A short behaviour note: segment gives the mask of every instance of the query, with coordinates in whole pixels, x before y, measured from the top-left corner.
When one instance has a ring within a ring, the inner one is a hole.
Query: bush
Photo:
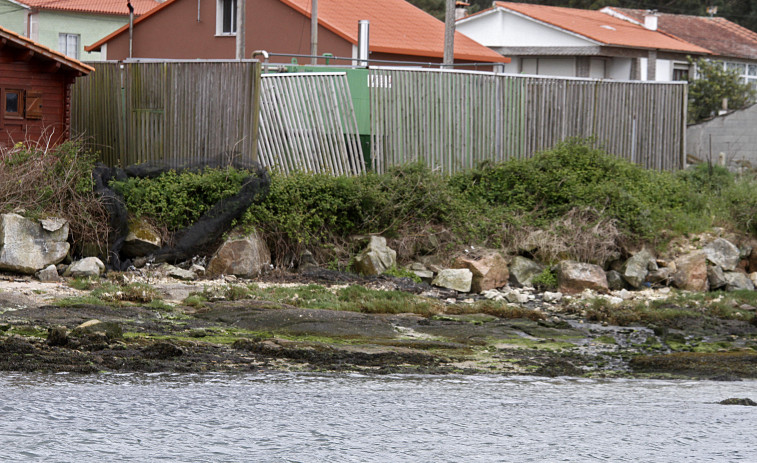
[[[531,225],[542,227],[575,208],[590,208],[600,212],[604,218],[613,219],[622,231],[643,239],[652,239],[660,228],[668,225],[668,214],[673,210],[685,208],[687,186],[672,173],[647,170],[637,165],[610,155],[591,146],[591,141],[574,139],[562,143],[529,159],[512,161],[496,165],[486,164],[475,170],[457,175],[451,182],[473,201],[482,199],[488,206],[501,207],[528,214]]]
[[[68,220],[71,240],[75,248],[85,243],[91,243],[103,251],[107,248],[108,227],[107,213],[93,191],[92,171],[97,158],[95,154],[84,150],[79,143],[68,141],[60,145],[50,148],[42,146],[19,143],[8,149],[0,149],[0,212],[5,213],[19,211],[25,216],[34,218],[53,217],[61,217]]]
[[[172,231],[180,229],[192,224],[220,200],[232,196],[240,191],[244,180],[252,174],[248,171],[231,168],[221,169],[207,168],[199,172],[186,171],[181,173],[172,170],[154,178],[130,178],[124,181],[113,181],[111,187],[123,196],[129,212],[137,217],[147,217]]]

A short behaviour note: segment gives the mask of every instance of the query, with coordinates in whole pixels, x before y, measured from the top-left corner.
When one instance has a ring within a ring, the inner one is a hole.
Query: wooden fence
[[[530,156],[570,137],[593,137],[596,143],[609,152],[649,168],[658,169],[677,169],[683,166],[685,146],[686,98],[687,86],[682,83],[621,82],[578,79],[510,76],[460,71],[389,69],[372,69],[368,81],[371,103],[371,139],[373,168],[381,173],[389,166],[421,160],[448,173],[472,167],[485,160],[499,161]]]
[[[87,145],[101,152],[103,162],[110,165],[126,165],[148,162],[162,163],[174,167],[192,165],[224,165],[234,162],[244,166],[257,159],[257,139],[259,108],[260,63],[252,61],[169,62],[90,63],[97,69],[88,76],[77,79],[72,92],[72,134],[83,139]]]
[[[345,73],[301,73],[297,74],[263,74],[261,88],[260,127],[260,158],[263,165],[277,168],[286,173],[296,170],[319,172],[329,172],[336,175],[359,174],[365,171],[364,162],[354,110]]]

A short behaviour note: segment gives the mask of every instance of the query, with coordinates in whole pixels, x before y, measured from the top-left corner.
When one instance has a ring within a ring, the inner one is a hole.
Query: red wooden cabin
[[[8,30],[0,27],[0,147],[6,147],[18,142],[36,142],[53,145],[60,143],[68,138],[70,125],[70,104],[71,86],[76,77],[88,74],[93,68]]]

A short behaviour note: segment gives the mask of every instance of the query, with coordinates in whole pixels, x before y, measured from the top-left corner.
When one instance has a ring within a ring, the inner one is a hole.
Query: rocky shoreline
[[[726,380],[757,378],[757,326],[748,318],[685,317],[687,325],[679,329],[646,321],[622,327],[592,319],[593,307],[607,298],[682,301],[680,294],[671,294],[669,288],[601,295],[587,291],[580,295],[547,302],[543,294],[528,288],[520,288],[521,302],[507,305],[509,311],[495,314],[475,311],[479,307],[487,308],[484,297],[435,288],[403,278],[359,276],[319,270],[305,275],[277,273],[253,280],[224,278],[187,283],[154,275],[118,274],[160,295],[160,304],[123,301],[114,304],[93,303],[88,297],[94,290],[76,290],[67,282],[47,283],[6,275],[0,281],[0,371],[97,373],[106,372],[243,372],[276,370],[297,371],[357,371],[366,373],[483,374],[592,377],[687,378]],[[296,295],[317,288],[331,292],[355,285],[378,291],[413,293],[410,297],[448,307],[428,314],[408,313],[373,314],[356,311],[305,308],[242,291],[254,287],[258,293],[283,287]],[[217,294],[197,304],[191,296]],[[740,304],[746,314],[755,308]]]

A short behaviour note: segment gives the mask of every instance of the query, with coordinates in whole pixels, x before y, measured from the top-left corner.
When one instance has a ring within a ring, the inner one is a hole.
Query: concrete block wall
[[[744,109],[735,111],[698,124],[689,126],[686,133],[686,149],[689,161],[700,160],[705,162],[709,160],[725,165],[734,170],[746,168],[751,169],[757,168],[757,105],[753,105]]]

